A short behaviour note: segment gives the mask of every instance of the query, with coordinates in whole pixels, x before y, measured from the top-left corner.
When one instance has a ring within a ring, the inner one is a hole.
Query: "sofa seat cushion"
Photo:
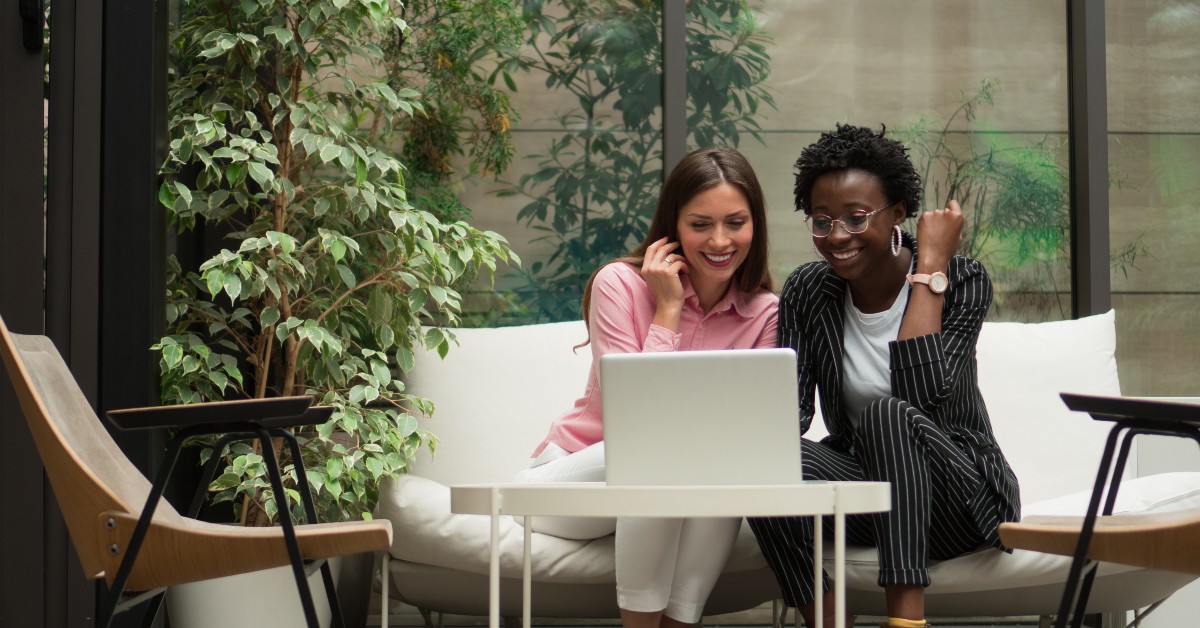
[[[490,530],[487,515],[454,514],[450,510],[450,488],[421,476],[406,475],[386,480],[380,487],[380,501],[374,516],[391,520],[394,530],[391,554],[395,559],[482,574],[488,574]],[[566,539],[538,533],[532,533],[532,578],[536,581],[552,581],[562,583],[615,583],[614,535],[583,541]],[[501,575],[506,578],[521,578],[524,529],[511,516],[500,519]],[[744,524],[724,572],[745,572],[765,568],[765,563],[749,528]]]
[[[391,520],[394,532],[391,554],[395,559],[480,574],[488,573],[489,517],[450,513],[450,487],[419,476],[408,475],[386,481],[382,487],[376,516]],[[931,595],[998,590],[1062,582],[1069,558],[1019,550],[1009,553],[988,549],[949,561],[934,562],[931,566],[932,585],[926,592]],[[614,583],[613,535],[586,541],[572,540],[536,533],[532,535],[532,579],[565,583]],[[1200,473],[1177,472],[1125,480],[1118,495],[1115,514],[1137,514],[1200,508]],[[848,588],[877,591],[878,559],[874,547],[851,546],[847,548],[846,576]],[[508,516],[500,520],[502,577],[520,578],[524,529]],[[1086,512],[1090,490],[1027,505],[1025,515],[1080,515]],[[744,525],[725,572],[754,571],[766,566],[752,534]],[[1118,565],[1105,565],[1103,574],[1117,574],[1145,570]],[[826,544],[827,567],[832,568],[833,545]]]
[[[994,549],[988,549],[951,560],[935,562],[931,565],[931,585],[927,590],[928,595],[1008,589],[1062,583],[1072,560],[1068,557],[1018,550],[1010,554]],[[1123,480],[1113,514],[1144,514],[1200,508],[1200,472],[1177,472]],[[857,546],[847,549],[847,585],[852,588],[875,588],[879,568],[875,548]],[[1091,491],[1083,491],[1027,505],[1022,515],[1054,515],[1081,516],[1086,513]],[[1147,571],[1141,568],[1105,563],[1100,574],[1112,574]]]
[[[1061,594],[1061,586],[1070,567],[1070,557],[1016,550],[1011,554],[998,550],[987,549],[947,561],[933,562],[930,567],[931,585],[924,591],[935,607],[937,597],[972,592],[987,592],[1001,600],[1008,590],[1026,592],[1034,587],[1050,585]],[[1200,473],[1180,472],[1122,480],[1113,514],[1148,514],[1200,508]],[[1128,575],[1116,594],[1153,602],[1163,595],[1156,579],[1143,576],[1154,570],[1104,563],[1099,573],[1101,578],[1117,578]],[[852,547],[846,551],[846,586],[852,590],[877,591],[878,562],[875,548]],[[1023,515],[1085,515],[1092,491],[1082,491],[1025,506]],[[1193,575],[1179,574],[1167,578],[1194,579]],[[1019,599],[1006,602],[1012,609]],[[1126,609],[1135,607],[1117,604],[1115,608]],[[834,545],[827,543],[827,551],[832,552]]]

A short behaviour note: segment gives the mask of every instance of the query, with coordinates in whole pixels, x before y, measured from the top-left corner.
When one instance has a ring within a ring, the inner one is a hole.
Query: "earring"
[[[891,252],[893,256],[898,256],[902,245],[902,232],[899,224],[894,226],[893,236],[891,240]]]
[[[815,242],[811,242],[812,249],[818,260],[824,260],[824,256],[820,252],[816,246]]]

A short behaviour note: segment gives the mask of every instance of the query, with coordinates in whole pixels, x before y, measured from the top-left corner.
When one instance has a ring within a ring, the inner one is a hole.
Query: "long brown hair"
[[[749,204],[753,231],[751,246],[743,263],[735,272],[734,279],[742,291],[750,293],[760,289],[775,291],[768,265],[768,237],[764,194],[756,175],[749,163],[741,153],[732,148],[704,148],[690,152],[674,167],[664,184],[647,234],[642,243],[627,255],[611,261],[626,263],[641,269],[648,246],[665,236],[670,241],[678,241],[678,219],[681,208],[699,193],[722,184],[732,185],[741,191]],[[589,339],[579,346],[590,343],[590,307],[591,289],[598,269],[593,272],[586,285],[582,302],[582,315],[589,329]]]

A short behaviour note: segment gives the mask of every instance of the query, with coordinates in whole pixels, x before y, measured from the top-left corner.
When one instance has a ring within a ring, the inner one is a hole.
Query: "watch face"
[[[945,274],[938,272],[930,276],[929,286],[932,291],[936,293],[942,293],[948,288],[948,279]]]

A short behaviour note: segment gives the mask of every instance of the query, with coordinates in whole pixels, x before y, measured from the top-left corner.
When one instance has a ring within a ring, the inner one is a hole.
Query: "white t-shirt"
[[[908,286],[904,286],[889,309],[878,313],[863,314],[854,304],[848,288],[845,297],[843,374],[842,387],[843,403],[851,425],[857,427],[862,409],[869,403],[878,399],[891,396],[889,342],[896,340],[902,321],[909,294]]]

